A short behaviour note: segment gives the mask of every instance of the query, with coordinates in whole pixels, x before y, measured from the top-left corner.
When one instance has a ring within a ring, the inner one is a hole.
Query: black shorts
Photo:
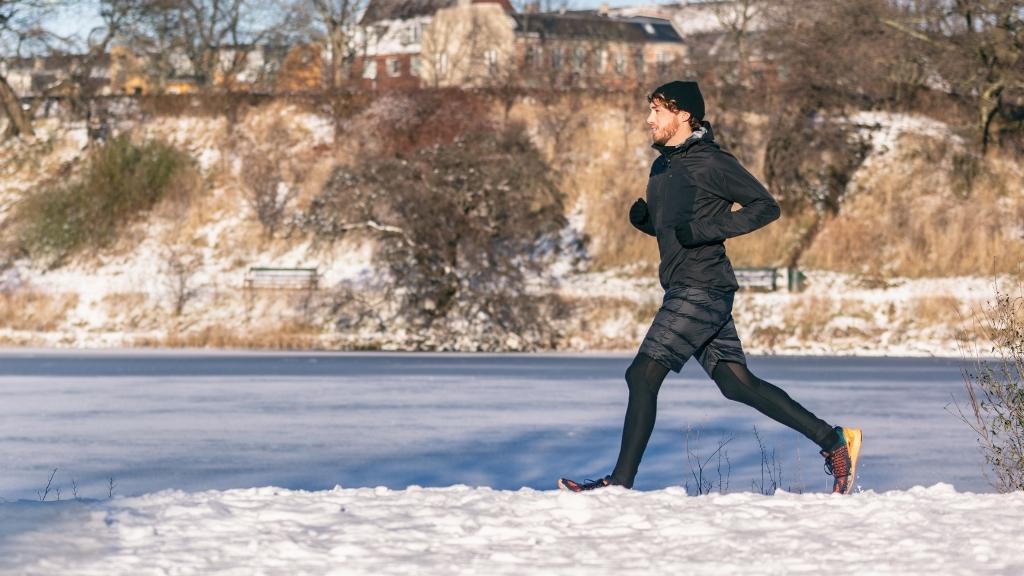
[[[746,359],[732,318],[733,292],[704,288],[671,288],[666,293],[662,305],[638,351],[678,373],[690,357],[695,355],[704,369],[710,376],[719,361],[728,361],[746,364]]]

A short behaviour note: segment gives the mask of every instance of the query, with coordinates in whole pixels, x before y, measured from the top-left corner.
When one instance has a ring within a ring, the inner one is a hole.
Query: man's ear
[[[692,114],[686,111],[680,109],[679,113],[683,115],[682,118],[682,122],[687,123],[688,123],[692,115]]]

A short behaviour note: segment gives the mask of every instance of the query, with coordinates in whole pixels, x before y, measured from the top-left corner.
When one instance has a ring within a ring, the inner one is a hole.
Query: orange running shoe
[[[821,455],[825,457],[825,472],[834,477],[833,493],[850,494],[855,487],[856,467],[862,443],[862,430],[854,428],[845,428],[836,426],[835,428],[841,443],[830,451],[821,451]]]

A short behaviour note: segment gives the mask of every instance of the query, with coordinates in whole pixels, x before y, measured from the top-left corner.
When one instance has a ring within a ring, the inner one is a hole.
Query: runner
[[[733,296],[738,287],[723,241],[761,228],[779,217],[780,207],[763,186],[714,141],[711,125],[704,121],[705,103],[696,82],[674,81],[660,86],[648,97],[650,112],[647,119],[655,149],[661,153],[651,167],[645,200],[639,198],[628,211],[631,224],[642,232],[657,237],[660,254],[659,277],[665,292],[663,303],[625,376],[629,393],[619,457],[612,473],[604,478],[579,482],[564,478],[557,481],[561,489],[579,492],[615,485],[631,488],[655,423],[658,390],[669,371],[678,372],[693,355],[727,398],[750,406],[804,435],[820,447],[827,473],[834,476],[833,492],[848,494],[853,490],[862,434],[859,429],[830,426],[792,399],[786,392],[750,373],[732,316]],[[733,202],[743,207],[732,212]]]

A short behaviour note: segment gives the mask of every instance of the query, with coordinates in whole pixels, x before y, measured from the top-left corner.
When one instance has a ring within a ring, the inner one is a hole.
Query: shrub
[[[380,236],[379,255],[403,295],[402,314],[422,328],[440,328],[446,321],[460,318],[492,326],[485,336],[499,343],[514,334],[532,342],[544,337],[550,328],[538,320],[540,299],[526,295],[526,276],[540,264],[532,255],[544,237],[552,238],[564,224],[562,200],[549,175],[550,170],[521,127],[513,125],[505,129],[477,129],[448,143],[426,146],[405,157],[365,157],[354,166],[336,168],[321,194],[314,199],[302,224],[321,238],[333,240],[357,229]]]
[[[50,184],[29,197],[19,206],[16,218],[19,226],[19,243],[31,256],[51,259],[52,265],[57,265],[78,250],[86,247],[101,248],[110,244],[121,227],[152,207],[172,189],[175,178],[191,168],[191,161],[186,154],[165,143],[153,140],[137,146],[123,135],[92,151],[80,176],[67,181]]]
[[[968,395],[970,411],[966,414],[957,406],[957,414],[977,433],[979,445],[994,476],[993,485],[1001,492],[1024,490],[1024,297],[1000,293],[984,310],[979,321],[980,332],[991,346],[989,351],[978,350],[977,346],[961,346],[970,365],[964,369],[965,387]]]
[[[282,223],[288,207],[305,177],[304,167],[292,150],[296,142],[289,132],[289,125],[284,117],[275,115],[264,129],[262,134],[241,138],[238,144],[241,175],[241,180],[245,188],[246,200],[262,227],[266,237],[273,237]]]

